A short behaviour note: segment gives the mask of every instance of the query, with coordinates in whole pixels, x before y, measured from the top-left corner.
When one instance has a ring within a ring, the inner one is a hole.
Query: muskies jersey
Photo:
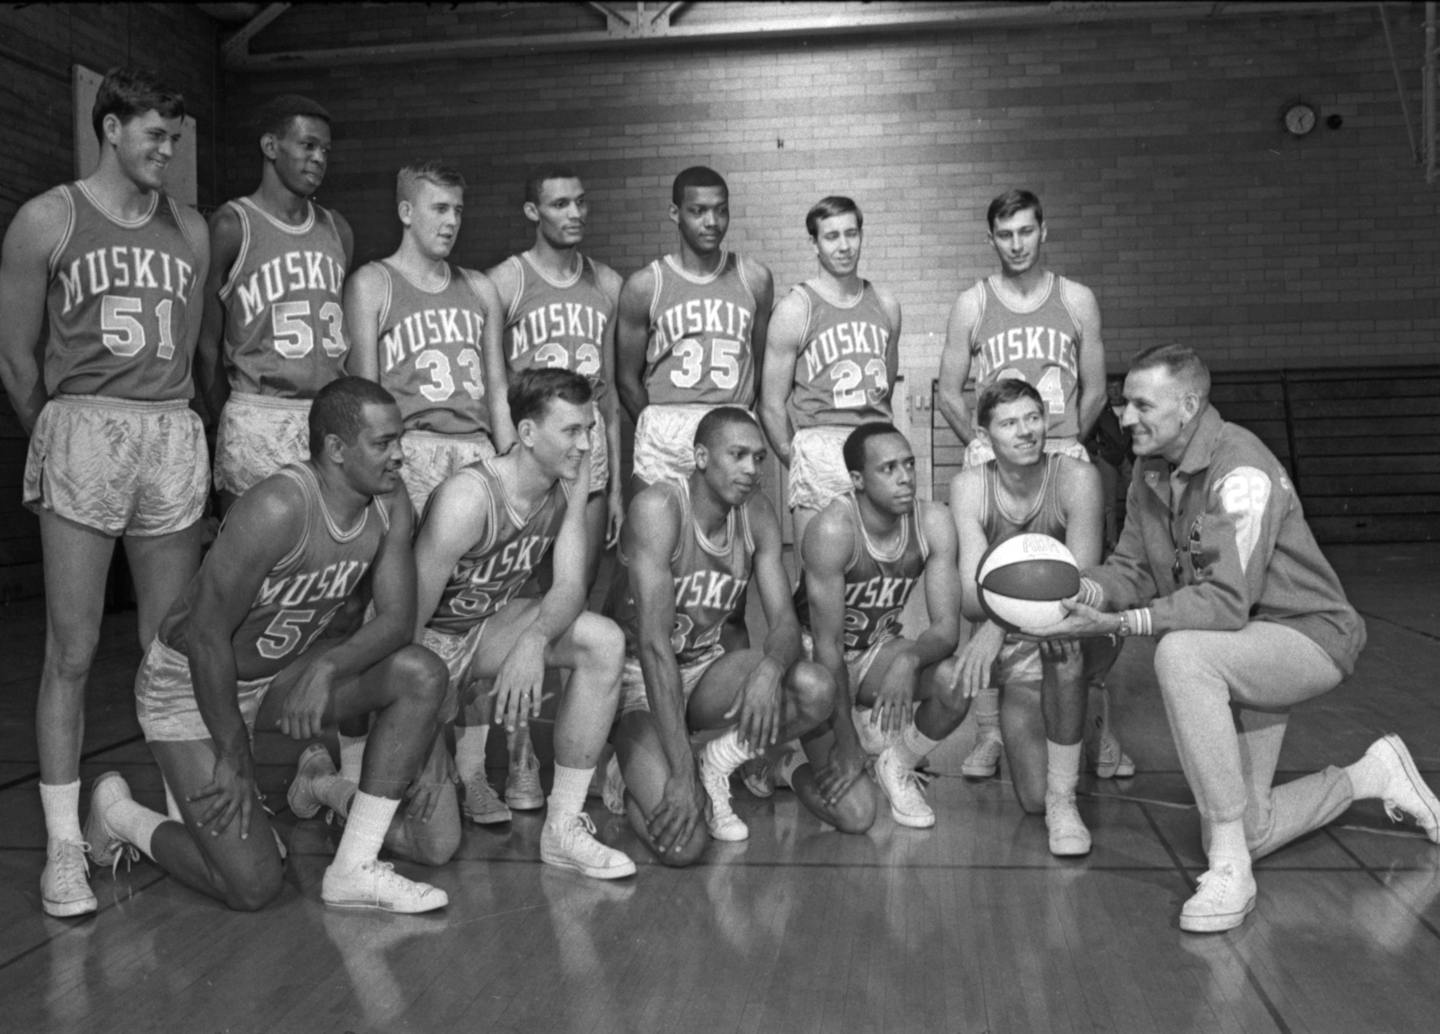
[[[231,637],[239,679],[266,678],[288,665],[321,635],[349,598],[357,593],[379,551],[390,524],[390,513],[379,498],[373,499],[352,528],[340,528],[325,505],[315,473],[304,463],[286,466],[270,477],[289,479],[299,486],[304,496],[305,524],[301,539],[268,571],[244,620]],[[190,618],[201,577],[198,573],[161,623],[160,640],[175,649],[190,656]]]
[[[447,579],[434,615],[428,620],[428,628],[460,636],[501,609],[514,597],[552,546],[564,518],[571,484],[560,478],[528,515],[520,515],[505,489],[491,457],[463,467],[452,476],[474,478],[485,486],[486,509],[485,536],[464,553]]]
[[[975,326],[971,339],[972,369],[977,394],[994,381],[1007,377],[1020,377],[1036,388],[1046,405],[1049,437],[1076,436],[1078,431],[1080,324],[1064,300],[1064,278],[1047,272],[1047,286],[1039,301],[1027,311],[1016,311],[999,296],[993,276],[980,282],[981,315]]]
[[[862,292],[851,305],[839,306],[827,300],[809,284],[799,284],[793,291],[805,300],[807,319],[788,404],[791,422],[795,430],[815,426],[855,426],[868,421],[891,421],[890,386],[887,359],[898,342],[892,342],[893,327],[872,284],[864,280]]]
[[[724,625],[744,597],[749,585],[755,548],[747,504],[729,512],[721,541],[711,541],[695,521],[688,480],[661,481],[662,490],[672,493],[680,509],[679,536],[669,564],[673,580],[675,613],[670,642],[678,663],[684,664],[699,658],[718,642]],[[638,608],[627,576],[616,619],[625,631],[630,655],[638,655],[639,635]],[[622,548],[619,552],[621,563],[627,566],[631,560]]]
[[[898,540],[887,551],[873,540],[866,529],[853,492],[839,497],[845,501],[855,533],[854,548],[845,568],[844,585],[844,646],[847,651],[863,651],[898,634],[901,614],[925,567],[929,554],[929,545],[924,535],[918,507],[901,519]],[[803,569],[794,596],[797,615],[802,627],[811,629],[809,595]]]
[[[597,401],[605,390],[603,352],[605,335],[613,317],[614,302],[600,288],[598,272],[592,260],[585,256],[572,278],[562,282],[553,281],[524,254],[508,257],[507,261],[517,273],[519,289],[506,314],[504,345],[507,367],[511,373],[532,368],[556,367],[574,371],[589,379]]]
[[[347,345],[343,332],[343,289],[346,262],[345,249],[331,212],[310,202],[305,222],[293,226],[276,219],[248,198],[227,202],[238,218],[242,233],[240,251],[218,295],[225,304],[224,346],[229,382],[233,391],[290,398],[311,398],[325,385],[343,375]]]
[[[656,283],[649,311],[650,323],[646,354],[645,380],[650,404],[754,405],[755,397],[754,351],[751,338],[756,306],[740,255],[725,251],[715,272],[701,278],[685,272],[669,254],[651,264]]]
[[[193,396],[191,369],[194,348],[191,329],[201,317],[200,304],[190,305],[191,293],[196,287],[200,249],[186,231],[177,201],[155,191],[146,214],[134,220],[122,220],[106,212],[83,182],[54,188],[69,210],[66,228],[50,259],[47,298],[48,336],[43,359],[46,394],[82,394],[151,401],[187,399]]]
[[[460,435],[489,430],[482,350],[482,332],[487,317],[476,290],[462,271],[448,263],[446,283],[433,293],[416,286],[399,270],[384,260],[370,264],[382,274],[385,285],[385,301],[380,310],[378,344],[380,374],[379,383],[394,395],[399,404],[406,429]]]
[[[1015,534],[1026,533],[1046,534],[1063,542],[1065,538],[1066,520],[1060,503],[1058,469],[1063,457],[1058,454],[1048,454],[1040,494],[1028,513],[1015,515],[1006,510],[999,496],[998,469],[996,461],[992,460],[984,464],[982,480],[981,521],[988,543],[992,545]]]

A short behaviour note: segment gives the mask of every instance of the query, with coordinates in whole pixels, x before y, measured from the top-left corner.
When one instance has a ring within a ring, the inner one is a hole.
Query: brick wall
[[[200,134],[197,173],[201,204],[212,200],[215,189],[214,161],[219,83],[215,23],[186,4],[40,4],[0,8],[0,232],[26,200],[60,182],[75,179],[71,66],[79,63],[100,72],[125,62],[161,66],[186,96],[188,111],[196,117]],[[39,594],[41,588],[38,519],[19,504],[26,440],[7,401],[0,402],[0,602]]]
[[[329,106],[337,118],[337,146],[324,193],[353,222],[360,259],[387,254],[399,237],[391,199],[394,168],[416,155],[442,154],[459,163],[472,182],[457,261],[484,267],[528,242],[519,208],[522,171],[537,160],[567,159],[581,167],[592,199],[590,250],[627,273],[674,244],[665,212],[670,179],[685,164],[709,163],[727,175],[732,187],[731,244],[771,264],[781,291],[813,268],[802,224],[808,204],[830,191],[854,195],[866,213],[865,273],[897,291],[905,312],[902,359],[915,405],[917,446],[928,446],[928,385],[937,368],[948,310],[959,288],[993,268],[982,215],[989,198],[1012,184],[1033,188],[1047,204],[1049,264],[1093,286],[1100,301],[1112,369],[1140,348],[1164,339],[1196,344],[1220,369],[1427,362],[1440,335],[1440,195],[1413,164],[1377,11],[1339,8],[1322,14],[953,29],[912,35],[801,39],[309,69],[229,75],[226,106],[237,113],[279,90],[305,90]],[[257,51],[341,45],[352,26],[371,42],[398,44],[482,34],[503,16],[506,32],[594,29],[578,5],[350,6],[295,7],[256,39]],[[1423,11],[1418,5],[1389,12],[1413,112],[1417,111]],[[1291,139],[1280,127],[1282,105],[1301,95],[1319,107],[1322,125],[1306,139]],[[241,138],[225,163],[227,194],[252,188],[254,142]],[[680,20],[714,20],[719,5],[696,4]],[[1322,124],[1332,114],[1344,119],[1338,131]]]

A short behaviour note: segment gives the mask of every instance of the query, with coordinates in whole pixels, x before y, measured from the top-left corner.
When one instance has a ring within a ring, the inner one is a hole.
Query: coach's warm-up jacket
[[[1207,406],[1179,464],[1173,470],[1161,456],[1138,459],[1128,495],[1126,522],[1116,550],[1103,564],[1087,571],[1081,599],[1110,611],[1130,610],[1129,623],[1136,634],[1161,636],[1173,630],[1237,630],[1251,621],[1271,621],[1294,628],[1320,645],[1348,676],[1366,639],[1364,623],[1346,599],[1338,578],[1321,552],[1305,520],[1296,491],[1277,458],[1248,430],[1222,420],[1217,411]]]

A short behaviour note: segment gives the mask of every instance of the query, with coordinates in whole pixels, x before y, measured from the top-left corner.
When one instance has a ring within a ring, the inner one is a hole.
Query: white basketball
[[[1051,536],[1035,533],[1022,533],[994,543],[982,558],[977,573],[981,606],[991,618],[1011,630],[1042,627],[1062,621],[1067,612],[1061,602],[1079,591],[1079,571],[1074,557],[1063,543]]]

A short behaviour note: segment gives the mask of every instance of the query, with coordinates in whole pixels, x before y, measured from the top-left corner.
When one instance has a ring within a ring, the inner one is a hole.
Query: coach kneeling
[[[1210,933],[1239,926],[1256,903],[1251,861],[1336,818],[1357,798],[1381,798],[1393,818],[1398,808],[1415,818],[1433,841],[1440,842],[1440,803],[1421,779],[1403,743],[1392,734],[1375,742],[1361,760],[1345,768],[1333,767],[1271,788],[1290,708],[1329,691],[1350,673],[1365,642],[1365,628],[1304,520],[1301,504],[1280,462],[1252,433],[1223,420],[1209,404],[1210,373],[1194,350],[1173,345],[1150,348],[1136,357],[1126,378],[1123,426],[1132,431],[1137,463],[1128,498],[1127,522],[1116,550],[1105,563],[1086,572],[1069,616],[1057,626],[1028,630],[1037,636],[1150,635],[1161,637],[1154,656],[1158,682],[1185,775],[1197,803],[1209,868],[1180,913],[1181,930]]]

